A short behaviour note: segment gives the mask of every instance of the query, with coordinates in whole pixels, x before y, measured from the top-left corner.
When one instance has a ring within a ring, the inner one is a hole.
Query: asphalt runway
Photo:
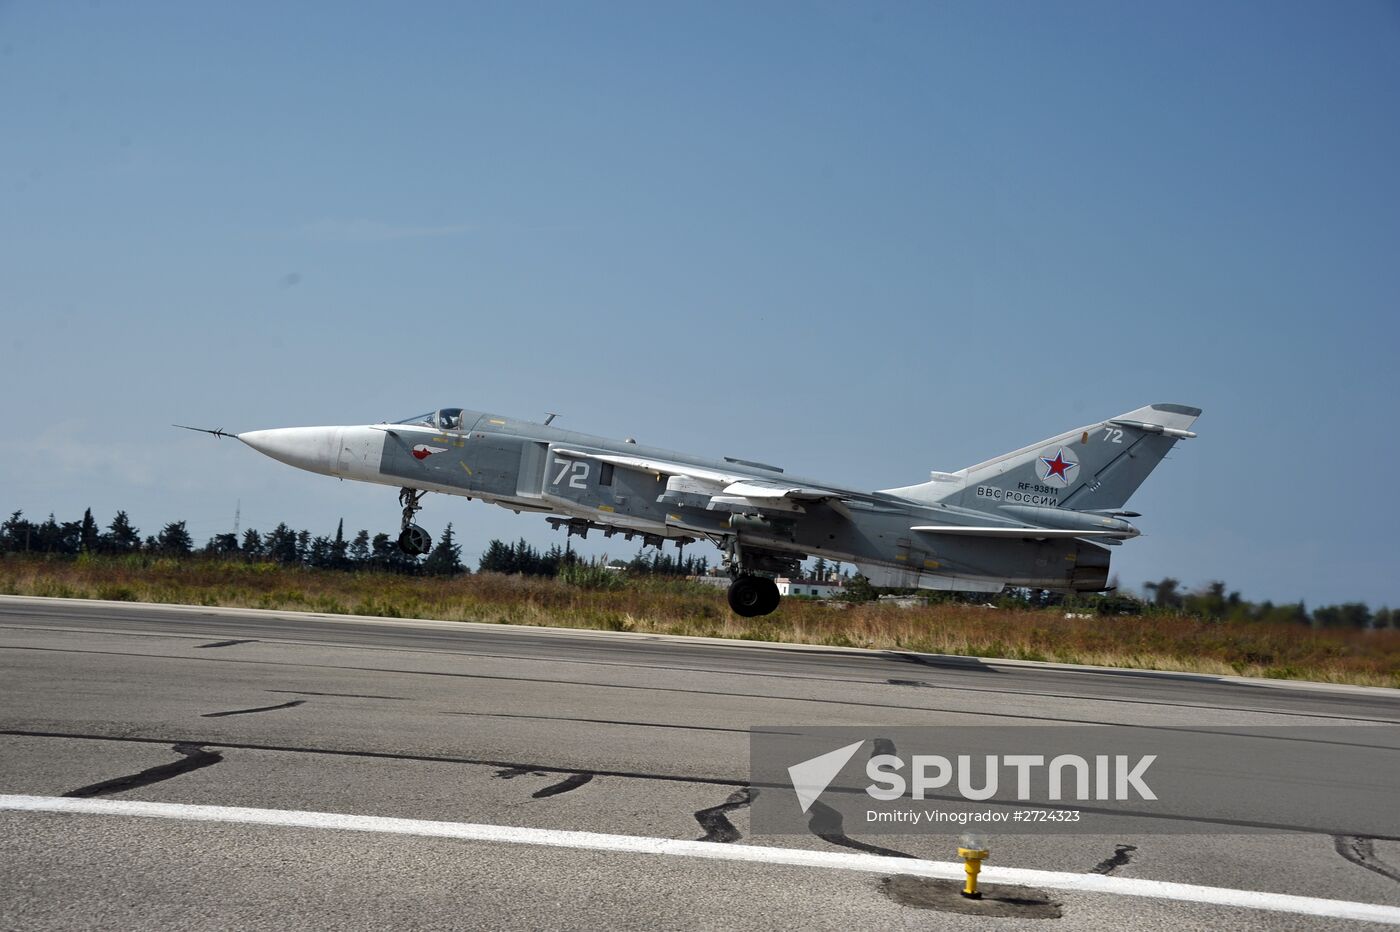
[[[0,597],[0,928],[852,928],[1362,928],[1373,924],[1283,898],[1323,898],[1376,921],[1400,922],[1400,839],[1315,830],[1242,836],[1223,821],[1217,834],[999,835],[984,872],[989,897],[976,905],[952,895],[939,865],[955,860],[956,834],[752,837],[747,818],[748,730],[753,725],[1111,724],[1135,727],[1333,725],[1344,735],[1368,724],[1400,725],[1400,692],[901,654],[485,625]],[[1400,804],[1400,747],[1356,748],[1336,742],[1338,784],[1388,786]],[[1150,883],[1208,886],[1222,895]],[[1326,774],[1313,776],[1317,794],[1330,791]],[[1284,909],[1258,909],[1257,893]]]

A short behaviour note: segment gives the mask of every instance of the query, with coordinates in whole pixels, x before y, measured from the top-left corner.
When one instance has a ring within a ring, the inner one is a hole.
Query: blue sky
[[[870,489],[902,485],[1152,401],[1201,405],[1200,439],[1181,445],[1134,499],[1146,536],[1114,552],[1125,585],[1173,574],[1193,586],[1218,577],[1256,599],[1397,603],[1400,202],[1400,14],[1394,3],[530,4],[18,4],[0,4],[0,509],[74,518],[89,504],[102,524],[122,507],[145,532],[184,517],[198,540],[230,527],[239,502],[244,526],[395,528],[395,492],[294,472],[243,447],[170,429],[172,421],[238,429],[396,419],[448,404],[526,416],[562,411],[561,425],[699,452],[751,457]],[[472,558],[492,536],[553,540],[544,520],[442,497],[423,516],[431,530],[452,520]]]

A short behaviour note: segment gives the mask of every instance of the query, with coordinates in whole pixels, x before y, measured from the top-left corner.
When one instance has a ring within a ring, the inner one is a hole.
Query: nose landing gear
[[[411,556],[420,556],[428,553],[432,546],[432,539],[428,532],[413,522],[413,518],[423,507],[418,503],[426,492],[404,487],[399,494],[399,500],[403,508],[401,527],[401,532],[398,538],[398,545],[403,552]]]

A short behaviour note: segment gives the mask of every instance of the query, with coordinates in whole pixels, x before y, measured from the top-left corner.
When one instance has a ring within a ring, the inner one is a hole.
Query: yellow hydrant
[[[961,837],[958,854],[965,861],[966,882],[961,896],[974,899],[982,898],[978,889],[978,876],[982,861],[990,857],[986,841],[981,835],[966,834]]]

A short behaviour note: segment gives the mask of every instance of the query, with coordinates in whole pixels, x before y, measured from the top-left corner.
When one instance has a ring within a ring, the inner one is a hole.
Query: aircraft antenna
[[[546,426],[550,425],[553,420],[559,415],[553,412],[546,412],[547,416],[544,425]]]
[[[228,437],[237,438],[237,434],[222,431],[222,429],[207,429],[187,426],[185,425],[171,425],[178,428],[207,433],[219,438]]]

